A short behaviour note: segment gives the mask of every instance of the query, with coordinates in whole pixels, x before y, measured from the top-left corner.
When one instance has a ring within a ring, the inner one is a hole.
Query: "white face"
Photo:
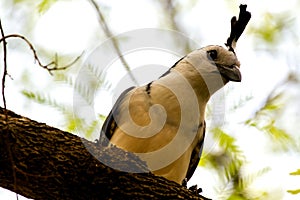
[[[240,64],[234,52],[228,50],[220,46],[215,46],[211,45],[203,48],[202,49],[207,52],[208,56],[208,59],[212,61],[212,63],[216,65],[221,75],[228,81],[235,81],[240,82],[241,80],[241,75],[239,70]]]
[[[236,57],[236,56],[233,52],[226,49],[220,46],[212,45],[194,51],[187,55],[184,60],[186,61],[199,72],[208,88],[210,95],[211,95],[215,92],[221,88],[229,81],[241,81],[241,75],[239,69],[240,64]]]

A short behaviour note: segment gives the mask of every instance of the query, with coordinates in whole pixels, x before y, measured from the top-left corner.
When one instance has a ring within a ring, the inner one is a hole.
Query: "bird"
[[[126,151],[134,153],[140,157],[140,159],[146,162],[149,169],[154,175],[160,176],[180,184],[191,178],[199,162],[203,148],[206,129],[205,114],[206,106],[211,96],[226,85],[229,81],[240,82],[242,78],[240,70],[240,63],[234,50],[236,42],[248,23],[251,15],[246,9],[246,5],[241,5],[240,10],[239,21],[232,17],[231,24],[231,33],[224,47],[220,45],[210,45],[195,50],[180,59],[156,80],[142,86],[132,87],[128,88],[120,95],[108,116],[103,124],[100,136],[105,137],[110,145],[114,145]]]

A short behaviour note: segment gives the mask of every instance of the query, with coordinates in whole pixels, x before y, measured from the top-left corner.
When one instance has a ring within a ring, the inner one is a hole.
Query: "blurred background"
[[[229,83],[223,90],[225,106],[219,111],[213,100],[208,107],[206,116],[208,125],[205,149],[198,168],[188,185],[196,184],[203,189],[202,195],[215,199],[260,199],[265,200],[300,199],[300,77],[300,48],[300,18],[299,14],[300,2],[296,0],[277,1],[265,0],[242,1],[232,0],[217,1],[189,0],[112,0],[108,1],[76,0],[6,0],[0,2],[0,17],[5,35],[18,34],[25,36],[34,46],[41,61],[46,64],[56,60],[59,66],[65,66],[81,55],[80,59],[66,70],[56,71],[51,75],[36,64],[31,50],[21,39],[13,38],[7,39],[8,47],[7,59],[8,73],[5,92],[8,109],[30,118],[93,140],[97,138],[94,133],[98,133],[105,118],[112,106],[112,96],[114,91],[113,76],[91,70],[97,79],[95,84],[78,83],[75,78],[93,50],[113,36],[137,29],[150,28],[173,30],[185,35],[196,43],[176,44],[176,40],[161,41],[170,42],[186,53],[204,46],[214,44],[223,45],[229,35],[231,16],[239,14],[239,6],[242,2],[247,4],[252,17],[244,33],[239,40],[236,52],[241,63],[242,83]],[[73,110],[73,94],[78,92],[93,108],[95,101],[94,89],[103,91],[96,99],[97,105],[94,121],[88,121],[76,115]],[[133,70],[135,63],[152,62],[170,67],[181,57],[172,54],[162,55],[146,52],[146,54],[137,56],[131,55],[126,61],[129,68]],[[17,195],[4,189],[0,189],[0,199],[15,199]],[[115,48],[121,48],[126,42],[126,38],[109,39],[116,42]],[[220,125],[211,121],[218,112],[222,112],[223,121]],[[3,74],[3,51],[1,47],[1,74]],[[124,63],[115,64],[120,70],[124,70]],[[214,98],[219,98],[223,96],[216,94]]]

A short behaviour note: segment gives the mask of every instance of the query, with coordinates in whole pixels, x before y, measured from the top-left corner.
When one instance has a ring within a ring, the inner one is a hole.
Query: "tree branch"
[[[92,5],[96,11],[98,18],[99,23],[103,30],[107,38],[109,38],[112,43],[115,50],[119,58],[125,69],[128,73],[131,79],[137,86],[139,85],[136,79],[131,71],[130,67],[128,63],[122,54],[121,50],[120,49],[118,41],[116,39],[112,33],[107,23],[106,22],[105,18],[100,9],[100,8],[97,3],[93,0],[89,0]]]
[[[4,70],[2,80],[2,96],[4,108],[6,109],[6,105],[5,92],[5,83],[7,72],[7,50],[5,36],[4,31],[2,27],[2,23],[0,18],[0,27],[1,37],[2,35],[4,45],[3,46],[3,56]]]
[[[20,194],[26,197],[36,199],[205,199],[205,198],[193,193],[184,187],[176,183],[161,177],[157,177],[150,173],[128,173],[115,170],[103,164],[97,159],[93,155],[108,159],[112,162],[119,162],[126,165],[130,159],[129,167],[135,167],[141,169],[145,169],[144,163],[128,153],[114,147],[100,150],[97,144],[71,134],[21,116],[7,110],[8,123],[5,122],[5,116],[4,109],[0,108],[0,186]],[[14,167],[10,164],[10,152],[14,162]],[[14,182],[13,171],[15,171],[15,176],[16,180]],[[89,151],[93,152],[92,156]]]
[[[41,62],[33,45],[27,38],[21,35],[15,34],[9,34],[11,35],[2,36],[2,38],[0,38],[0,43],[3,42],[4,42],[4,46],[6,46],[5,40],[9,38],[18,38],[23,40],[29,47],[33,53],[34,58],[36,62],[37,62],[39,66],[45,69],[52,75],[52,71],[63,70],[67,69],[68,68],[74,64],[79,60],[82,55],[81,55],[76,58],[70,63],[64,66],[60,67],[59,68],[57,59],[54,60],[47,64],[46,65]],[[51,67],[52,66],[54,67]]]
[[[29,40],[28,40],[23,36],[17,34],[5,35],[1,20],[0,18],[0,34],[1,32],[0,44],[2,41],[3,45],[3,62],[4,66],[2,80],[2,97],[4,108],[3,112],[5,117],[3,122],[1,122],[7,125],[1,130],[4,134],[3,136],[4,138],[4,142],[7,135],[8,132],[9,134],[9,127],[7,126],[8,122],[8,114],[5,95],[5,86],[6,76],[10,74],[8,74],[7,59],[7,44],[6,40],[9,38],[19,38],[26,42],[32,51],[34,55],[34,59],[38,62],[39,66],[47,70],[51,75],[53,70],[62,70],[66,69],[78,61],[81,56],[77,57],[74,61],[67,65],[63,67],[58,67],[58,62],[56,58],[55,61],[54,61],[46,65],[43,65],[38,57],[35,49]],[[11,143],[5,143],[1,146],[7,150],[7,165],[8,163],[11,169],[11,173],[13,180],[13,191],[17,191],[17,174],[16,170],[17,170],[15,162]],[[16,195],[16,199],[18,200],[18,195]],[[55,66],[53,67],[49,67],[53,65]],[[1,156],[0,159],[1,161]]]

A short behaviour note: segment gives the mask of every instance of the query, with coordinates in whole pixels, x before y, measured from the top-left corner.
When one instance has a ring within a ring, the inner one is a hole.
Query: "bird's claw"
[[[193,192],[193,193],[198,194],[202,193],[202,188],[198,188],[198,186],[196,185],[194,185],[188,188],[188,189]]]
[[[182,186],[186,187],[187,189],[187,178],[184,178],[182,182]]]

